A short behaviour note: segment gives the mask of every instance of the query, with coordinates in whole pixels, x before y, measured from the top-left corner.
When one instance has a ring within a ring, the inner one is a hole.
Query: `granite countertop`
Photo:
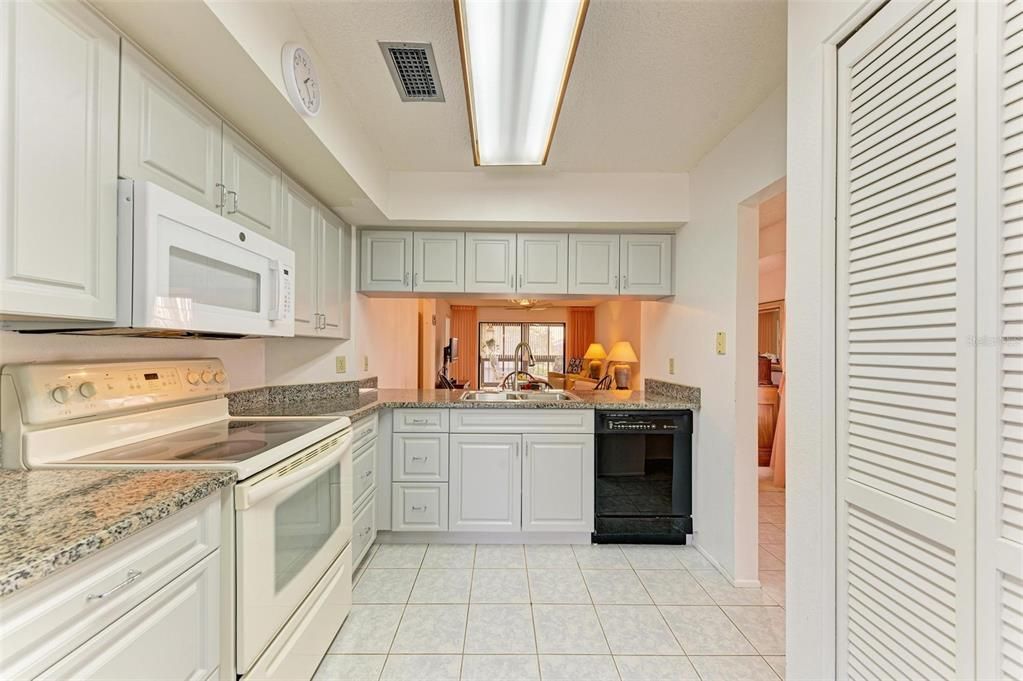
[[[263,402],[256,403],[232,402],[231,413],[236,416],[266,416],[289,417],[329,415],[357,420],[384,408],[430,408],[571,409],[622,410],[628,409],[693,410],[700,408],[699,393],[672,396],[658,392],[625,390],[572,392],[578,400],[554,402],[488,402],[462,401],[463,390],[383,389],[362,389],[355,395],[325,399],[315,397],[303,398],[303,386],[282,386],[276,388],[295,393],[269,403]]]
[[[95,470],[69,469],[63,470],[0,471],[0,598],[10,595],[207,497],[236,480],[235,473],[230,471],[193,471]]]

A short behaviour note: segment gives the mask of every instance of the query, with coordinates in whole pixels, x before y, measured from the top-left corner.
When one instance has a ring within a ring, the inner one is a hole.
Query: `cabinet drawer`
[[[218,548],[220,543],[220,493],[161,521],[136,535],[50,577],[40,584],[8,597],[0,610],[0,638],[3,642],[3,654],[0,658],[0,678],[18,678],[33,677],[52,665],[183,573],[187,569]],[[90,595],[110,593],[107,597],[89,599]],[[141,573],[130,582],[125,582],[136,572]]]
[[[358,450],[360,446],[376,437],[379,429],[379,416],[377,412],[371,415],[355,422],[353,426],[353,451]]]
[[[432,531],[448,529],[448,485],[444,483],[392,483],[392,531]]]
[[[512,434],[533,433],[541,434],[552,433],[594,433],[594,411],[590,409],[473,409],[451,409],[451,433],[508,433]]]
[[[356,513],[353,523],[352,548],[353,566],[358,567],[376,537],[375,506],[375,498],[371,494],[366,504]]]
[[[393,432],[448,432],[449,410],[445,409],[394,409]]]
[[[372,441],[355,453],[352,469],[353,475],[353,508],[359,507],[364,501],[375,485],[376,453],[376,443]]]
[[[220,618],[219,596],[220,576],[220,551],[210,555],[37,677],[41,680],[92,679],[127,681],[158,676],[164,679],[207,679],[219,664]]]
[[[393,437],[392,450],[392,474],[394,482],[412,482],[423,481],[446,482],[448,478],[448,435],[444,433],[395,433]]]

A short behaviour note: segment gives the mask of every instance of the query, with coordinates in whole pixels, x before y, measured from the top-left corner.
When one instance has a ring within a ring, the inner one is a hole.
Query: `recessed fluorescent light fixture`
[[[546,165],[587,10],[590,0],[453,0],[460,44],[475,165]]]

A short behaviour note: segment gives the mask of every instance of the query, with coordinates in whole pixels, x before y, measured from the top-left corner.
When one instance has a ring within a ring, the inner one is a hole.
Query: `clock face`
[[[283,63],[285,81],[289,97],[297,110],[306,115],[316,115],[319,111],[321,104],[321,97],[319,81],[311,58],[307,51],[298,45],[290,44],[285,47]]]

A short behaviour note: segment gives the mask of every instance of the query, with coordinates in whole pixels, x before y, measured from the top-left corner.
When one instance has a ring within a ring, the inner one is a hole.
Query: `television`
[[[458,349],[459,343],[458,338],[451,337],[447,345],[444,349],[444,358],[445,362],[453,361],[458,359]]]

